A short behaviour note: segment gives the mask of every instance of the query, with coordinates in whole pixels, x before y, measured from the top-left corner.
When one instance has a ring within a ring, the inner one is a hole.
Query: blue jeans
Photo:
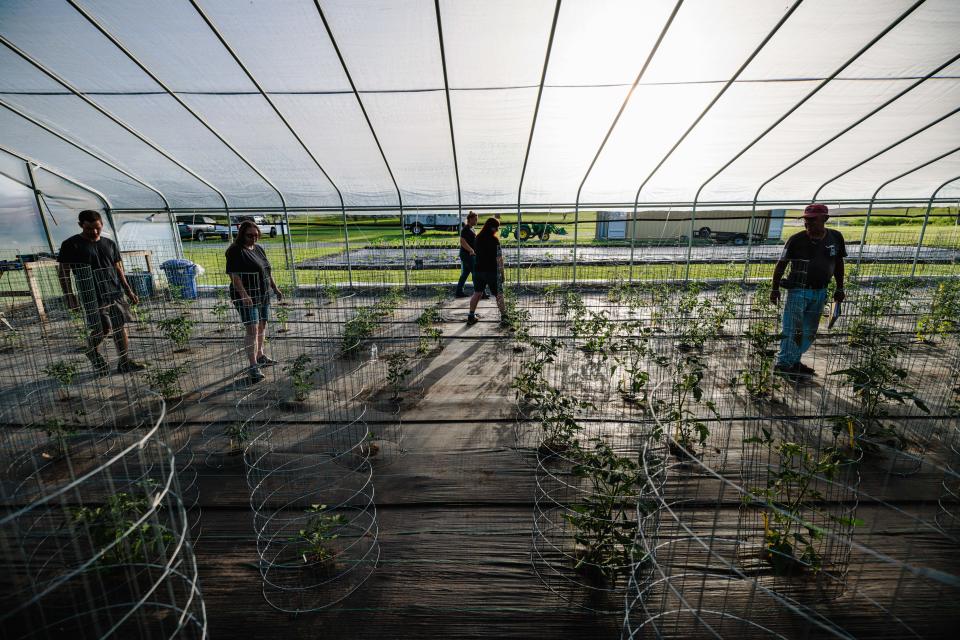
[[[779,365],[791,367],[800,362],[801,357],[810,347],[815,338],[826,299],[827,289],[788,289],[784,307],[782,324],[783,336],[777,361]]]
[[[463,288],[468,276],[473,275],[476,260],[475,256],[469,254],[461,250],[459,253],[459,257],[461,264],[461,272],[455,293],[460,294],[464,293]]]

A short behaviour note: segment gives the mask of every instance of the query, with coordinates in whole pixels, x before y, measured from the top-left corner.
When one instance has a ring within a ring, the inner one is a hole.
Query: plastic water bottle
[[[373,344],[370,349],[370,360],[373,361],[377,361],[378,359],[378,348],[377,344]]]

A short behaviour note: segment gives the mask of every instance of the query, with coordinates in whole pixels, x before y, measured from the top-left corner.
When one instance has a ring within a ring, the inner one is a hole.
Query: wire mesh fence
[[[458,270],[427,242],[411,242],[405,250],[415,269],[386,250],[351,254],[350,284],[340,263],[286,271],[287,253],[269,253],[283,299],[271,301],[262,349],[253,351],[221,265],[187,280],[175,269],[158,269],[144,253],[125,256],[127,276],[139,299],[121,319],[94,303],[102,275],[76,268],[69,275],[76,301],[64,297],[62,275],[54,265],[31,268],[30,280],[0,279],[7,298],[0,348],[0,393],[11,423],[47,436],[33,446],[32,461],[60,460],[62,447],[116,450],[118,439],[97,425],[137,424],[131,405],[152,391],[165,399],[166,417],[156,438],[169,449],[179,506],[160,513],[182,513],[190,539],[202,535],[201,477],[207,470],[243,478],[253,516],[254,561],[267,603],[282,612],[305,612],[336,608],[370,585],[384,546],[375,488],[409,449],[407,420],[421,421],[438,377],[470,366],[468,341],[505,366],[494,388],[512,396],[512,445],[531,475],[530,557],[532,574],[566,603],[602,615],[625,615],[625,636],[831,635],[858,635],[888,619],[890,638],[940,629],[917,618],[917,593],[932,593],[951,603],[956,570],[943,550],[955,543],[957,504],[957,384],[959,296],[955,278],[930,272],[904,279],[910,246],[899,263],[864,262],[848,276],[842,308],[817,309],[813,318],[819,333],[802,360],[813,372],[778,371],[785,333],[784,307],[771,300],[770,263],[743,263],[711,246],[691,246],[692,259],[607,264],[525,250],[506,274],[506,314],[510,327],[496,328],[492,302],[483,303],[481,325],[457,328],[466,315],[450,298]],[[267,355],[261,381],[251,377],[251,355]],[[934,553],[928,566],[911,560],[927,539]],[[886,531],[910,531],[909,549],[892,543]],[[72,607],[81,612],[86,602],[71,591]],[[869,584],[873,573],[882,576],[883,590]],[[473,412],[449,417],[467,422],[479,414]],[[222,255],[222,246],[193,249]]]
[[[0,546],[3,552],[3,626],[5,638],[97,637],[206,637],[206,618],[190,536],[190,521],[181,498],[174,452],[168,447],[170,426],[165,421],[164,402],[154,394],[132,395],[111,407],[114,411],[85,416],[90,421],[80,425],[50,417],[41,392],[33,392],[4,411],[2,437],[2,516],[0,520]]]

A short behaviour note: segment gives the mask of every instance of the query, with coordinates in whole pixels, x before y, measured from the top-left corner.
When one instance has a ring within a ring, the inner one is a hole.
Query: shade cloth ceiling
[[[955,0],[655,0],[131,0],[3,0],[0,4],[0,143],[104,193],[116,209],[170,207],[301,208],[381,208],[651,203],[849,200],[879,198],[926,200],[944,183],[938,197],[960,197],[960,147],[960,3]]]

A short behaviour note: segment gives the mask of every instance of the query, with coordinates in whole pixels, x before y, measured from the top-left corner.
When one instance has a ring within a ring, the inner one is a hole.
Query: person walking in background
[[[801,358],[814,341],[826,299],[827,287],[832,277],[836,280],[836,289],[833,298],[836,303],[844,300],[844,258],[847,254],[844,239],[840,232],[824,227],[829,218],[828,209],[824,204],[809,204],[803,214],[805,230],[791,236],[785,244],[781,256],[774,269],[770,301],[779,304],[781,285],[788,290],[783,312],[782,327],[783,333],[775,370],[782,375],[815,375],[815,370],[801,362]],[[790,263],[790,273],[785,280],[783,274]]]
[[[483,294],[484,288],[488,286],[495,296],[500,315],[501,326],[510,326],[506,313],[503,295],[500,285],[500,274],[503,269],[503,260],[498,232],[501,223],[495,218],[491,217],[486,220],[476,239],[476,267],[474,273],[474,293],[470,300],[469,314],[467,320],[467,324],[474,324],[479,320],[475,310]]]
[[[140,301],[126,279],[118,246],[113,240],[101,236],[103,224],[100,212],[85,209],[77,215],[81,233],[70,237],[61,244],[57,259],[59,280],[69,308],[75,310],[82,309],[90,332],[85,353],[97,373],[102,375],[109,372],[109,365],[97,348],[106,336],[112,334],[119,357],[117,373],[127,373],[145,370],[146,366],[129,357],[129,336],[125,325],[131,318],[129,306],[123,301],[124,294],[134,306]],[[79,298],[74,292],[70,272],[76,272],[78,279],[90,277],[90,282],[80,285]]]
[[[230,296],[246,329],[244,345],[249,364],[248,375],[251,383],[261,382],[265,377],[259,367],[272,365],[277,362],[264,354],[263,348],[265,333],[270,311],[271,289],[276,295],[278,301],[282,300],[282,294],[272,278],[271,266],[262,245],[257,244],[261,234],[259,227],[252,220],[241,222],[234,243],[226,250],[226,272],[230,278]]]
[[[455,296],[458,298],[468,297],[463,289],[468,275],[472,276],[475,268],[476,254],[475,248],[476,234],[473,229],[477,222],[478,218],[476,212],[470,211],[466,217],[466,221],[460,232],[459,242],[460,244],[459,253],[459,257],[461,264],[461,272],[457,286]]]

